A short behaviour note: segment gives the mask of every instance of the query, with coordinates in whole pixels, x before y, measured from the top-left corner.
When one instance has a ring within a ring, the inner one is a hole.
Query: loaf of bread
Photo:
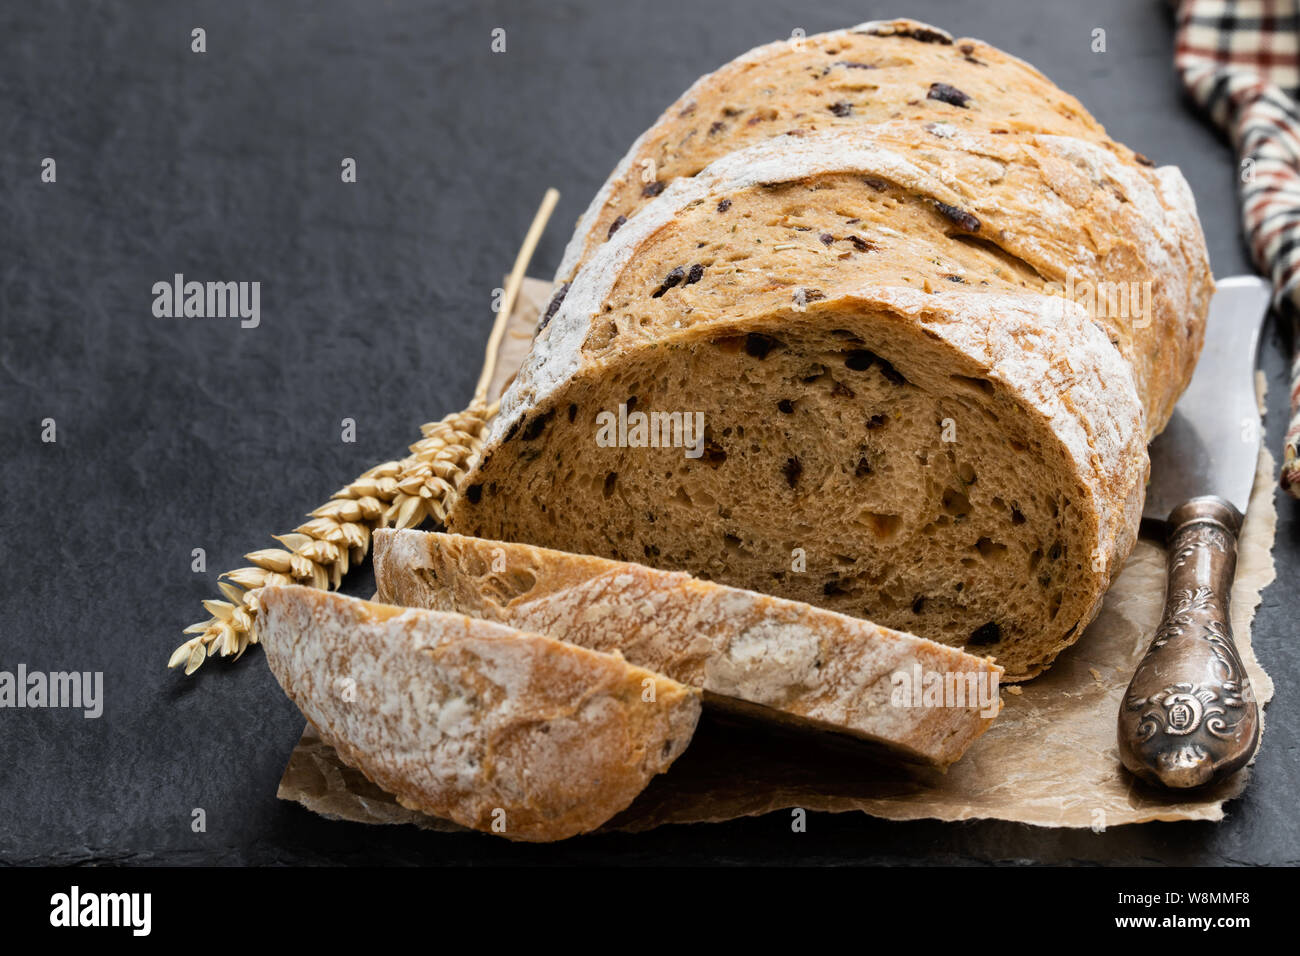
[[[593,651],[489,621],[453,614],[386,606],[300,586],[263,588],[257,630],[271,669],[286,692],[342,758],[408,807],[516,841],[553,841],[592,830],[626,807],[655,775],[666,770],[690,742],[701,708],[697,690],[627,663],[621,656]]]
[[[559,273],[561,283],[475,467],[449,510],[449,530],[647,564],[824,607],[996,658],[1010,680],[1030,679],[1082,634],[1135,541],[1147,470],[1146,441],[1164,425],[1197,360],[1213,284],[1191,193],[1175,168],[1157,168],[1111,140],[1081,106],[1020,60],[912,21],[894,21],[762,47],[700,81],[636,144],[583,217]]]
[[[558,638],[596,651],[623,654],[629,661],[704,691],[706,704],[736,710],[765,720],[847,734],[882,746],[909,759],[941,766],[951,764],[989,727],[1001,706],[997,690],[1001,669],[985,660],[942,645],[814,607],[694,579],[686,574],[519,544],[410,530],[381,530],[374,538],[374,565],[379,598],[393,604],[464,613]]]

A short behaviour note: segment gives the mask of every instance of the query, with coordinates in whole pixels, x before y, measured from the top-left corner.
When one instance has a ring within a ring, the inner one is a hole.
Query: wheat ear
[[[420,427],[423,437],[409,448],[407,457],[377,465],[334,494],[328,502],[308,514],[310,520],[284,535],[272,536],[282,547],[258,550],[244,556],[252,565],[223,573],[217,583],[226,600],[205,600],[203,604],[210,617],[185,629],[184,633],[195,635],[175,649],[167,667],[184,666],[186,675],[194,673],[208,657],[218,654],[237,659],[257,640],[255,624],[259,608],[258,589],[270,585],[296,583],[336,590],[350,567],[366,558],[373,531],[384,527],[413,528],[431,517],[440,524],[445,518],[447,505],[482,447],[486,426],[498,407],[486,402],[500,344],[530,260],[560,194],[549,188],[516,257],[488,343],[484,366],[468,409]]]

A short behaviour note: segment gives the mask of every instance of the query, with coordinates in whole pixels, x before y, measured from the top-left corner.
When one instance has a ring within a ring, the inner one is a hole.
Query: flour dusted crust
[[[890,120],[940,121],[1014,137],[1022,133],[1058,134],[1089,140],[1129,163],[1139,161],[1131,151],[1113,141],[1075,98],[1063,92],[1032,66],[981,41],[968,38],[956,39],[930,24],[900,20],[868,22],[849,29],[781,41],[756,48],[696,81],[634,144],[583,214],[557,273],[556,282],[568,281],[622,218],[631,219],[672,180],[693,175],[726,154],[773,136],[838,128],[859,129]]]
[[[631,665],[615,654],[604,654],[498,624],[461,615],[385,606],[305,587],[263,588],[257,631],[270,667],[286,692],[344,760],[409,807],[514,840],[548,842],[590,831],[627,806],[655,775],[665,770],[688,745],[700,712],[699,693],[672,680]]]
[[[1150,170],[1124,163],[1090,142],[1055,136],[1009,138],[933,123],[896,123],[765,141],[722,159],[692,179],[678,181],[601,249],[581,280],[573,283],[520,373],[520,386],[507,394],[494,434],[508,430],[520,409],[543,399],[547,388],[564,379],[583,357],[666,325],[697,321],[724,294],[751,311],[785,298],[798,286],[825,293],[870,282],[919,288],[956,281],[964,288],[1064,294],[1081,303],[1132,366],[1150,437],[1162,429],[1190,375],[1202,344],[1212,282],[1204,242],[1190,192],[1177,169]],[[637,270],[648,245],[672,245],[675,231],[684,264],[705,263],[702,279],[656,302],[647,298],[664,277]],[[763,202],[764,191],[787,183],[794,195],[788,202]],[[728,256],[746,254],[738,267],[714,254],[720,240],[729,242]],[[715,241],[701,253],[688,247],[700,239]],[[723,234],[727,229],[744,231],[732,241]]]
[[[621,653],[631,661],[705,691],[710,700],[727,698],[758,706],[758,715],[861,737],[918,761],[945,766],[956,760],[991,723],[1001,705],[995,690],[1002,670],[987,660],[864,621],[794,602],[694,579],[687,574],[512,543],[425,532],[384,530],[376,533],[374,544],[376,582],[381,600],[401,605],[460,612],[545,634],[595,650]],[[912,681],[914,673],[962,682],[964,690],[983,685],[986,697],[966,696],[945,706],[911,706],[911,699],[894,699],[895,674]]]

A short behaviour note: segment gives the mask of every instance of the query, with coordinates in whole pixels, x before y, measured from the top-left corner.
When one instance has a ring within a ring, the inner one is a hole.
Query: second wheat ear
[[[386,527],[415,528],[431,517],[438,523],[445,518],[447,505],[481,448],[488,421],[496,414],[497,405],[488,403],[488,392],[504,330],[515,306],[529,262],[559,198],[557,190],[548,189],[518,252],[488,341],[485,361],[472,401],[465,410],[421,426],[422,438],[409,447],[407,457],[373,466],[309,514],[310,519],[287,534],[272,536],[282,547],[257,550],[244,556],[252,565],[223,573],[217,583],[225,598],[202,601],[209,618],[184,629],[193,636],[174,650],[167,667],[184,666],[186,675],[194,673],[208,657],[216,655],[238,659],[257,639],[255,625],[259,609],[258,590],[264,586],[295,583],[336,590],[350,567],[366,558],[373,531]]]

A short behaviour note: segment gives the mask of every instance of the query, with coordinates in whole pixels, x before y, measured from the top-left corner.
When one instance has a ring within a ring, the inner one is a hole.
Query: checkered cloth
[[[1300,105],[1300,53],[1300,0],[1183,0],[1178,4],[1175,65],[1190,96],[1230,138],[1240,159],[1240,195],[1244,228],[1256,266],[1273,279],[1276,308],[1291,319],[1300,344]],[[1297,350],[1291,369],[1291,420],[1285,437],[1281,483],[1293,496],[1300,497],[1300,354]]]

